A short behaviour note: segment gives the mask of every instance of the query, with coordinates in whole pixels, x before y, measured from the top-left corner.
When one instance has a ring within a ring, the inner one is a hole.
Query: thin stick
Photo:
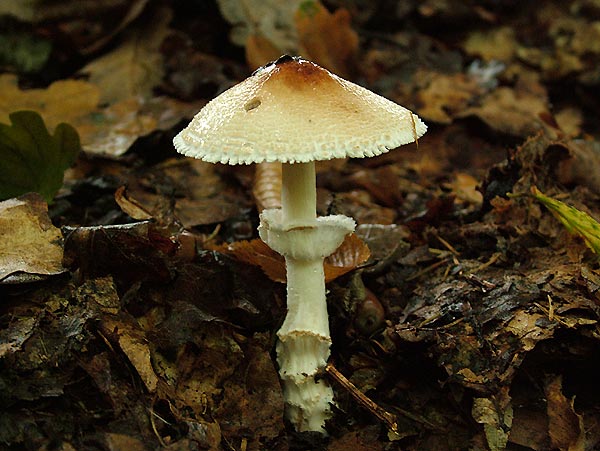
[[[325,368],[326,373],[330,375],[333,379],[350,393],[350,394],[361,406],[369,411],[387,426],[389,430],[396,434],[398,433],[398,429],[396,417],[393,413],[388,412],[377,404],[363,393],[351,382],[330,363],[328,363]]]

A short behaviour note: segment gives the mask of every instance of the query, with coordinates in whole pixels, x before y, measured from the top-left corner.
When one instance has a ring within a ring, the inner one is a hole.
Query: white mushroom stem
[[[325,366],[328,359],[331,341],[327,311],[323,262],[325,257],[334,252],[347,234],[354,230],[355,224],[351,218],[340,215],[316,218],[315,162],[296,164],[284,164],[282,175],[282,209],[264,210],[261,215],[260,236],[270,247],[285,257],[287,276],[287,316],[278,334],[277,355],[287,408],[287,417],[299,431],[315,431],[324,432],[324,422],[330,415],[333,391],[323,380],[314,380],[317,373]]]
[[[283,222],[292,228],[297,224],[304,224],[316,220],[316,182],[315,161],[304,163],[282,163],[282,186],[281,197]]]

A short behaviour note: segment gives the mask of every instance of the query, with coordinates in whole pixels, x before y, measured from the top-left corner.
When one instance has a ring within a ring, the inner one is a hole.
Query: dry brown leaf
[[[118,345],[131,363],[137,372],[148,391],[152,393],[156,391],[159,380],[154,371],[151,360],[150,351],[142,329],[133,325],[126,321],[112,316],[105,316],[101,322],[100,327],[104,335],[116,339]]]
[[[163,75],[162,55],[159,48],[169,32],[168,26],[172,15],[168,8],[160,8],[155,11],[152,19],[147,21],[146,25],[128,31],[123,43],[114,50],[100,57],[88,64],[80,72],[89,75],[89,81],[97,85],[101,91],[101,102],[106,103],[114,103],[132,97],[140,96],[146,98],[151,96],[153,88],[160,83]]]
[[[527,89],[500,87],[484,97],[480,105],[468,108],[458,114],[458,117],[476,116],[488,125],[491,129],[515,136],[525,137],[530,136],[543,129],[553,132],[541,118],[544,114],[548,114],[548,101],[545,93],[531,91]]]
[[[530,448],[536,451],[542,451],[548,449],[547,419],[545,413],[543,412],[525,407],[517,407],[515,410],[513,424],[510,432],[509,441],[522,446],[526,448]]]
[[[452,181],[444,185],[451,189],[456,198],[467,203],[477,205],[481,205],[483,198],[481,192],[477,191],[477,186],[479,185],[479,181],[468,173],[456,173]]]
[[[115,193],[115,200],[123,212],[124,212],[134,219],[139,220],[147,220],[152,218],[152,214],[146,209],[136,200],[127,196],[126,189],[123,185]]]
[[[229,22],[233,27],[230,33],[230,40],[240,46],[245,45],[250,35],[258,33],[274,44],[283,53],[295,54],[297,50],[297,33],[293,24],[294,14],[302,0],[216,0],[223,18]]]
[[[326,258],[324,264],[326,282],[330,282],[340,276],[349,272],[363,264],[368,260],[370,253],[368,246],[354,233],[346,236],[343,242],[334,253]]]
[[[584,115],[581,109],[575,106],[567,106],[557,111],[554,115],[554,119],[561,130],[570,137],[576,137],[581,135],[584,122]]]
[[[359,170],[353,173],[349,178],[352,182],[368,191],[371,196],[381,204],[386,207],[392,207],[400,205],[402,201],[402,197],[399,182],[399,178],[390,165],[386,165],[378,168]]]
[[[569,142],[569,157],[563,160],[558,163],[557,174],[560,182],[567,185],[571,184],[575,184],[587,187],[595,193],[600,194],[600,172],[596,170],[590,170],[590,168],[596,168],[600,167],[600,143],[597,141],[575,140]]]
[[[62,235],[59,229],[53,226],[47,212],[47,205],[39,194],[31,193],[20,197],[0,202],[0,266],[0,282],[17,281],[12,279],[19,273],[34,275],[52,275],[59,274],[65,271],[62,265],[63,252],[62,241]]]
[[[517,50],[517,45],[515,33],[515,29],[511,27],[502,27],[489,30],[471,32],[467,37],[464,44],[464,50],[470,55],[478,56],[486,61],[497,60],[507,62],[511,62]]]
[[[259,239],[255,239],[250,241],[240,241],[219,246],[210,246],[209,248],[225,254],[231,255],[242,262],[260,267],[267,276],[273,281],[278,282],[285,283],[286,277],[285,260],[281,255],[274,251],[265,243]]]
[[[277,59],[281,55],[282,51],[271,41],[259,33],[254,33],[249,36],[246,42],[246,59],[249,69],[253,71],[266,64]]]
[[[331,71],[343,77],[347,78],[351,76],[358,48],[358,36],[351,26],[351,18],[349,12],[343,8],[337,9],[334,13],[330,13],[319,1],[306,1],[300,5],[295,14],[295,22],[298,33],[299,45],[303,55]]]
[[[217,246],[209,247],[212,249],[232,256],[243,262],[260,267],[271,280],[282,283],[286,282],[285,260],[282,256],[274,251],[260,239],[248,241],[243,241]],[[359,237],[353,233],[347,236],[335,253],[325,259],[324,265],[325,279],[327,283],[351,271],[367,261],[370,255],[368,247]]]
[[[0,123],[10,123],[9,114],[18,110],[33,110],[39,112],[43,117],[48,129],[54,129],[60,122],[65,122],[77,128],[77,123],[83,117],[96,111],[100,96],[100,91],[96,85],[80,80],[60,80],[53,83],[46,89],[39,89],[21,90],[18,85],[17,77],[10,74],[1,74],[0,79]]]
[[[419,115],[426,119],[443,124],[447,124],[451,123],[454,117],[467,108],[470,103],[477,97],[483,93],[483,89],[478,85],[476,80],[473,78],[461,73],[453,74],[446,74],[430,72],[425,72],[415,75],[415,79],[421,79],[420,83],[425,87],[418,92],[418,102],[421,106],[419,109]]]
[[[478,423],[483,424],[485,434],[488,445],[491,451],[504,451],[506,447],[513,420],[513,410],[510,397],[508,393],[508,387],[504,387],[499,393],[488,398],[474,398],[473,402],[472,413],[473,419]]]
[[[148,451],[149,448],[145,446],[144,442],[137,438],[125,434],[115,433],[106,433],[103,435],[107,451],[120,451],[124,450],[133,451]]]
[[[524,351],[531,351],[539,341],[550,338],[554,333],[554,327],[543,327],[539,325],[544,318],[544,315],[537,313],[528,313],[525,311],[518,311],[506,326],[506,330],[509,331],[516,336],[520,340],[521,346]]]
[[[82,146],[86,152],[116,156],[124,154],[138,137],[146,135],[157,129],[169,129],[184,117],[192,117],[204,102],[186,103],[164,97],[155,97],[146,101],[135,97],[130,97],[104,108],[98,108],[101,94],[97,86],[89,82],[78,80],[62,80],[54,82],[46,89],[21,90],[14,75],[0,75],[0,123],[10,123],[9,114],[18,110],[32,110],[40,113],[49,129],[53,129],[62,121],[74,126],[80,135]]]
[[[584,451],[585,447],[585,430],[583,420],[583,416],[576,413],[574,409],[574,399],[570,400],[563,395],[562,388],[562,376],[553,376],[547,380],[544,388],[547,401],[548,430],[552,445],[552,448],[564,451]]]

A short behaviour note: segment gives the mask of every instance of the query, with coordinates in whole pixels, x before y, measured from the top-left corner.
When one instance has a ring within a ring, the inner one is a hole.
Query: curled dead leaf
[[[0,283],[15,283],[22,279],[16,275],[44,276],[60,274],[65,271],[62,265],[63,252],[62,235],[59,229],[53,226],[47,212],[47,205],[39,194],[31,193],[17,198],[9,199],[0,203],[0,267]]]
[[[211,249],[234,257],[239,260],[252,265],[259,266],[270,279],[277,282],[286,283],[286,276],[285,261],[283,257],[274,251],[260,239],[248,241],[239,241],[234,243],[214,246],[210,246]],[[327,283],[355,269],[368,260],[370,253],[367,245],[356,235],[353,233],[347,236],[335,253],[325,259],[324,265],[325,277]]]

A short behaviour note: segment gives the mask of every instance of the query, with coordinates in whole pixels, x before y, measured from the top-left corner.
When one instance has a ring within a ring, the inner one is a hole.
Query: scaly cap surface
[[[417,115],[397,104],[362,87],[341,78],[314,63],[300,58],[285,56],[260,68],[248,78],[224,92],[204,106],[187,127],[174,138],[174,145],[179,153],[213,163],[244,164],[277,161],[291,163],[350,157],[373,157],[404,144],[414,142],[428,130]]]

